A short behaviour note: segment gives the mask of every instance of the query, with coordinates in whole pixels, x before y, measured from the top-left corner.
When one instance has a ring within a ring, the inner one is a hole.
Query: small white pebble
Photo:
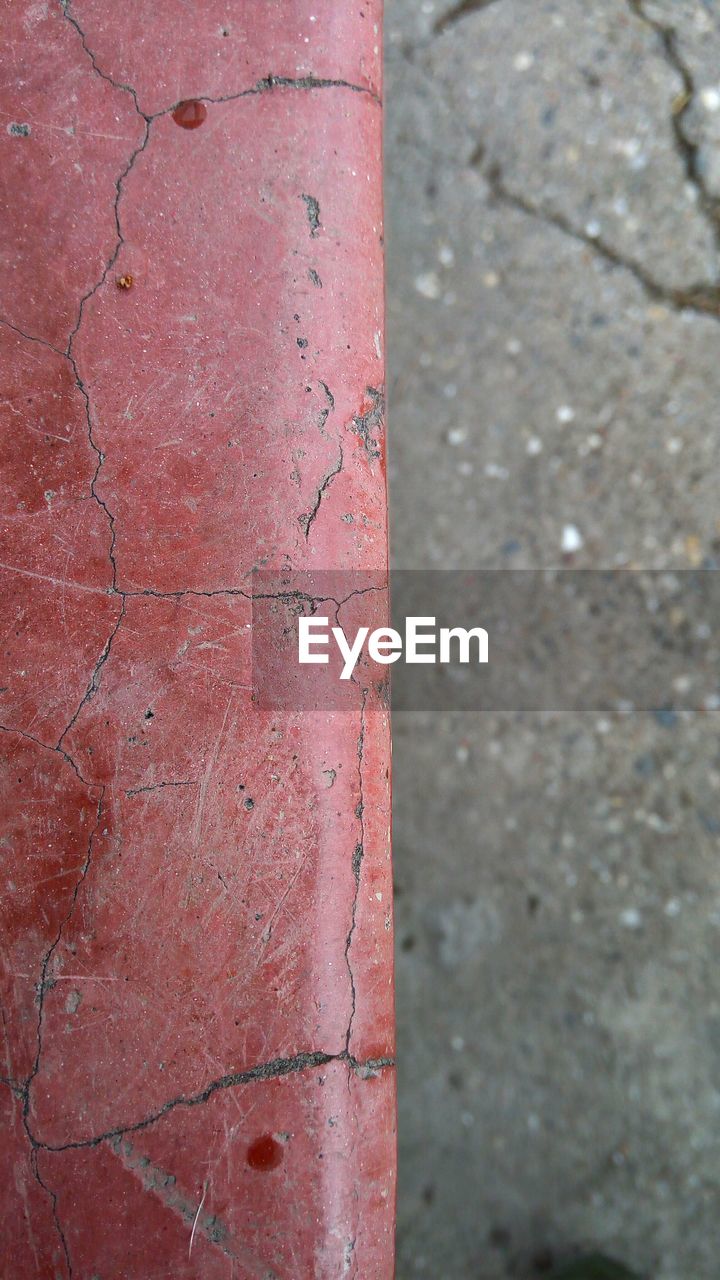
[[[534,58],[533,54],[527,51],[520,51],[515,57],[513,61],[514,68],[519,71],[526,71],[534,64]]]
[[[526,447],[526,453],[530,456],[538,456],[542,451],[543,447],[542,440],[536,436],[532,436],[527,440]]]
[[[680,452],[683,447],[683,441],[676,437],[672,437],[667,440],[665,446],[667,452],[674,455]]]
[[[575,417],[575,410],[570,406],[565,404],[558,407],[556,411],[556,417],[558,422],[562,424],[567,424],[573,421]]]
[[[680,900],[676,898],[672,898],[665,904],[664,913],[669,917],[675,917],[681,912],[681,904]]]
[[[564,526],[562,531],[561,546],[563,552],[567,554],[571,554],[581,549],[584,544],[584,539],[578,528],[574,524],[569,524]]]
[[[700,97],[703,105],[707,111],[716,112],[720,109],[720,91],[715,87],[707,87],[701,91]]]
[[[640,928],[641,922],[641,916],[638,910],[634,908],[627,908],[621,912],[620,921],[624,928],[635,929]]]
[[[463,1051],[465,1047],[465,1042],[463,1037],[459,1035],[456,1035],[451,1038],[450,1042],[452,1050],[459,1053]]]
[[[455,260],[455,256],[452,247],[446,244],[440,246],[438,253],[438,258],[441,264],[446,267],[452,266]]]
[[[415,290],[422,296],[431,300],[435,300],[439,298],[441,294],[441,287],[439,279],[435,272],[428,272],[418,275],[415,279]]]
[[[453,446],[459,446],[465,443],[467,439],[467,432],[464,428],[458,427],[450,429],[447,434],[448,443]]]
[[[485,477],[499,479],[507,479],[509,475],[509,471],[505,468],[494,463],[487,463],[484,468]]]
[[[597,221],[592,220],[585,225],[585,232],[588,237],[592,239],[598,238],[601,232],[601,226]]]

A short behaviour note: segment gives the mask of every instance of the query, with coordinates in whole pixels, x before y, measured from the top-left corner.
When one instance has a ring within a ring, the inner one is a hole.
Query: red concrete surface
[[[0,959],[4,1052],[0,1256],[6,1277],[380,1279],[392,1276],[394,1196],[394,1097],[389,836],[389,724],[382,695],[367,691],[350,710],[270,712],[251,700],[252,569],[385,569],[387,547],[384,467],[380,55],[380,0],[346,6],[331,0],[249,0],[240,7],[217,3],[6,0],[0,179],[3,184],[0,523],[3,885]],[[375,445],[370,448],[355,420],[371,412]]]

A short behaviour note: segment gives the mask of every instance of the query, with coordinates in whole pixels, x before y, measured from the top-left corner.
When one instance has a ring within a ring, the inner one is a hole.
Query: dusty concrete
[[[463,4],[389,0],[387,12],[387,180],[394,558],[403,567],[557,566],[571,544],[575,566],[716,567],[720,555],[717,416],[720,401],[718,205],[720,186],[720,11],[710,0],[597,0],[472,0]],[[395,718],[395,771],[401,1117],[399,1280],[492,1280],[543,1275],[543,1267],[585,1245],[606,1249],[654,1280],[717,1280],[720,1104],[720,758],[717,715],[432,717],[415,714]]]

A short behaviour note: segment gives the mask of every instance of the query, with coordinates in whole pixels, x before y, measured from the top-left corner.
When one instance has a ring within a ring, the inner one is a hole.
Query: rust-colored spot
[[[124,274],[117,278],[116,283],[119,288],[125,290],[131,289],[133,285],[133,276],[129,274]]]
[[[284,1154],[282,1145],[270,1134],[264,1134],[252,1142],[247,1151],[247,1163],[253,1170],[266,1172],[276,1168],[281,1164]]]
[[[186,100],[179,103],[173,111],[172,116],[175,123],[184,129],[194,129],[203,124],[207,116],[207,109],[204,103],[198,100]]]

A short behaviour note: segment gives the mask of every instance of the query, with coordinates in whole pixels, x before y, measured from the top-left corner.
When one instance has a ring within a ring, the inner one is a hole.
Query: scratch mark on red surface
[[[206,1199],[208,1187],[208,1180],[206,1179],[203,1187],[202,1196],[193,1222],[188,1251],[188,1259],[191,1254],[199,1217]]]
[[[108,595],[107,589],[55,577],[2,562],[0,562],[0,569],[26,577],[46,582],[51,585],[100,595]]]
[[[240,1262],[247,1271],[258,1280],[278,1280],[275,1272],[260,1258],[230,1239],[229,1229],[217,1216],[210,1214],[201,1215],[209,1188],[209,1179],[205,1178],[201,1200],[198,1207],[178,1188],[175,1176],[152,1162],[134,1147],[127,1139],[116,1137],[109,1141],[108,1146],[121,1163],[140,1183],[144,1190],[154,1195],[169,1212],[178,1217],[191,1229],[188,1258],[191,1252],[196,1232],[200,1233],[206,1242],[235,1262]]]
[[[200,785],[193,825],[193,845],[196,852],[199,848],[205,807],[210,780],[218,758],[234,693],[234,688],[229,695],[219,732],[208,760]]]

